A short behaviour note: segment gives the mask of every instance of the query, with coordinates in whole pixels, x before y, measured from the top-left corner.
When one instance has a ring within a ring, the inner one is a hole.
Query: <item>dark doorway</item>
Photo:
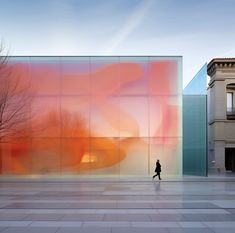
[[[235,148],[225,148],[225,165],[226,171],[230,171],[235,172]]]

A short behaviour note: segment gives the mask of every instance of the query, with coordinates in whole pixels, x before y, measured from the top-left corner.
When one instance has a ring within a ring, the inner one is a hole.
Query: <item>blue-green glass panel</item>
[[[183,92],[183,174],[188,175],[192,175],[207,176],[207,98],[206,94],[207,82],[207,64],[205,64],[186,87]]]
[[[207,64],[204,64],[202,68],[199,71],[189,83],[184,89],[183,91],[183,95],[206,95],[207,81]]]
[[[207,130],[206,107],[206,95],[184,95],[183,98],[183,173],[186,175],[190,175],[207,176]]]

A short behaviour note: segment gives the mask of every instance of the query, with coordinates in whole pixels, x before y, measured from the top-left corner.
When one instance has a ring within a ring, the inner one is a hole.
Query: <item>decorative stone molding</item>
[[[221,69],[219,70],[223,69],[227,69],[230,68],[235,69],[235,58],[216,58],[211,60],[207,67],[207,74],[211,77],[215,74],[216,70]]]

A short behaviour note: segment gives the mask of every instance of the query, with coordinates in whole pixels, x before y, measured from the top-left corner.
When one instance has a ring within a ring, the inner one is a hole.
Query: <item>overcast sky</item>
[[[213,57],[235,57],[235,0],[0,0],[0,38],[4,40],[5,45],[10,49],[10,55],[183,55],[184,86],[189,82],[205,62],[209,62]]]

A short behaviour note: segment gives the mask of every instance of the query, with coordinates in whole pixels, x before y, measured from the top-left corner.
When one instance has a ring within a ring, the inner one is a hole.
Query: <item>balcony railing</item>
[[[235,118],[235,108],[227,108],[227,117],[230,118]]]

